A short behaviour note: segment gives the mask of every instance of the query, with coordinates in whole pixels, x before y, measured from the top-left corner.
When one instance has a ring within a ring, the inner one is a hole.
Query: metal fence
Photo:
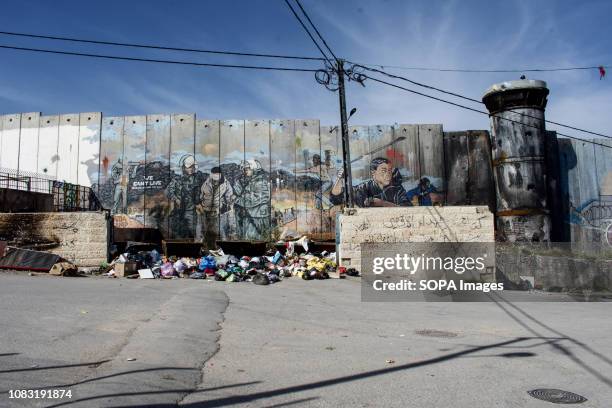
[[[14,170],[10,169],[0,168],[0,188],[5,188],[17,190],[50,194],[52,193],[54,179],[48,176],[40,174]]]
[[[97,197],[94,190],[89,187],[58,181],[45,175],[8,169],[0,168],[0,188],[4,188],[38,193],[49,194],[53,196],[53,204],[54,210],[59,212],[78,211],[96,211],[104,209]]]

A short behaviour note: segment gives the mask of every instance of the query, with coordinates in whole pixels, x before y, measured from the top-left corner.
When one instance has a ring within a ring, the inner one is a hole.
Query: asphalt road
[[[292,278],[266,288],[247,283],[181,280],[135,280],[96,278],[61,278],[1,273],[0,286],[0,406],[137,407],[163,406],[210,407],[232,406],[249,407],[549,407],[553,404],[532,398],[526,392],[539,387],[571,391],[587,398],[582,407],[609,407],[612,402],[612,303],[491,302],[487,303],[362,303],[358,280],[303,281]],[[71,389],[73,398],[58,400],[9,400],[8,389]]]

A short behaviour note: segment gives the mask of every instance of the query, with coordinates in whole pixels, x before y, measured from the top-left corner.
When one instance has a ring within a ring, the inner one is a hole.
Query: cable
[[[287,5],[290,9],[295,17],[306,32],[316,46],[324,57],[327,62],[332,66],[335,66],[331,62],[326,54],[320,46],[304,23],[298,15],[294,8],[291,5],[288,0],[284,0]]]
[[[362,63],[356,63],[356,64],[365,66],[376,67],[380,67],[381,69],[390,68],[404,70],[429,71],[442,72],[451,72],[474,73],[512,73],[535,72],[552,72],[563,71],[586,70],[599,69],[600,67],[607,68],[612,68],[612,65],[591,66],[577,67],[553,68],[542,68],[520,69],[485,69],[481,70],[475,69],[438,68],[430,67],[412,67],[389,65]]]
[[[431,99],[435,100],[471,111],[515,123],[541,130],[540,127],[493,114],[463,105],[450,101],[430,95],[426,94],[395,84],[363,74],[367,79],[412,93]],[[589,143],[612,149],[612,146],[607,145],[589,140],[579,138],[559,132],[555,132],[559,135],[583,142]]]
[[[130,43],[125,43],[67,37],[3,31],[0,31],[0,35],[5,35],[63,41],[127,47],[153,49],[188,52],[256,57],[307,60],[325,60],[320,57],[297,56],[239,52],[197,49]],[[378,67],[382,69],[389,68],[407,70],[446,72],[485,73],[511,73],[534,72],[547,72],[597,69],[601,66],[570,67],[562,68],[544,68],[522,69],[492,70],[461,69],[449,68],[417,67],[411,67],[391,65],[385,65],[365,63],[356,63],[354,64],[371,67]],[[608,69],[612,69],[612,65],[602,65],[601,67]],[[322,41],[323,37],[317,32]],[[324,42],[327,48],[331,50]]]
[[[197,49],[172,47],[131,43],[123,43],[106,41],[83,39],[45,35],[0,31],[0,35],[4,35],[35,38],[74,42],[96,44],[126,47],[164,50],[169,51],[175,51],[201,53],[241,56],[273,58],[322,61],[324,58],[316,57],[308,57],[270,54],[250,53],[228,51],[224,51]]]
[[[286,67],[255,66],[245,65],[224,64],[206,63],[202,63],[186,61],[152,59],[132,57],[125,57],[97,54],[93,54],[54,50],[34,48],[18,47],[12,46],[0,45],[0,48],[7,49],[25,51],[67,55],[119,60],[160,63],[169,64],[174,64],[195,66],[212,67],[235,68],[259,70],[293,71],[302,72],[316,72],[319,70],[313,69]]]
[[[339,60],[338,59],[329,46],[314,24],[305,10],[302,6],[299,0],[295,0],[295,1],[310,24],[315,31],[317,35],[321,40],[327,49],[332,55],[333,56],[335,61]]]
[[[369,68],[362,65],[355,65],[355,67],[382,74],[388,77],[405,81],[421,87],[433,90],[463,99],[480,104],[485,104],[480,100],[476,99],[442,89],[426,84],[422,83],[400,76],[388,73],[384,71],[374,68]],[[612,139],[612,136],[592,131],[545,119],[545,122],[559,126],[582,132],[606,138]],[[536,119],[541,119],[537,117],[526,113],[511,110],[507,111],[518,114],[525,117]]]

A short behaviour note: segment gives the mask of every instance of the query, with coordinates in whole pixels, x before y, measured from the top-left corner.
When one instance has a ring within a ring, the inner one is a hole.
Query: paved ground
[[[358,280],[303,281],[292,278],[268,287],[207,281],[132,281],[123,279],[31,277],[23,274],[0,274],[0,406],[20,406],[15,400],[8,401],[7,389],[56,387],[72,389],[73,399],[58,401],[21,401],[21,406],[166,406],[209,407],[231,406],[252,407],[310,406],[319,407],[549,407],[554,405],[531,398],[526,391],[536,388],[555,388],[572,391],[588,398],[583,407],[608,407],[612,398],[612,303],[532,303],[500,301],[488,303],[361,303]]]

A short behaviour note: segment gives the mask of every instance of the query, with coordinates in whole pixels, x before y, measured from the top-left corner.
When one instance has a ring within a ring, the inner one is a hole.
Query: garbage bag
[[[256,273],[258,274],[254,275],[252,280],[254,284],[261,285],[268,285],[270,282],[269,277],[264,274],[260,273]]]
[[[216,269],[217,267],[217,262],[215,258],[211,255],[208,255],[208,256],[201,258],[200,263],[198,269],[202,271],[206,269]]]
[[[169,262],[165,262],[161,267],[161,275],[165,277],[174,276],[176,273],[174,269],[173,264]]]
[[[226,279],[226,282],[239,282],[241,279],[238,275],[234,274],[230,274]]]
[[[173,266],[176,272],[180,274],[184,272],[187,268],[187,264],[181,259],[180,259],[176,261]]]
[[[222,281],[226,279],[230,274],[226,271],[222,269],[219,269],[215,274],[215,280]]]

